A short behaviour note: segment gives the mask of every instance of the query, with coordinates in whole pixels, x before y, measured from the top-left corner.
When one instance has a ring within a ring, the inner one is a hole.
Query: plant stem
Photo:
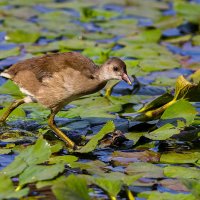
[[[129,189],[126,189],[126,192],[129,200],[135,200],[135,199],[132,193]]]

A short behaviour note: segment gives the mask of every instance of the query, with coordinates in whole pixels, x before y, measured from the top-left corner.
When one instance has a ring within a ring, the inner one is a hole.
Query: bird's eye
[[[116,66],[114,66],[113,69],[114,71],[118,71],[118,67]]]

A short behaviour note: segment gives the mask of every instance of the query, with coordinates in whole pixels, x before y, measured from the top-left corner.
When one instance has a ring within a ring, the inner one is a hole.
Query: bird
[[[69,148],[76,149],[78,146],[66,135],[57,127],[54,119],[56,114],[66,105],[82,96],[94,93],[104,88],[107,82],[114,79],[123,80],[129,84],[131,84],[131,80],[127,74],[126,65],[120,58],[114,57],[109,58],[105,63],[99,66],[94,63],[91,59],[78,52],[65,52],[61,53],[51,53],[40,56],[33,57],[14,64],[9,68],[3,71],[0,76],[12,80],[26,96],[22,99],[14,100],[0,118],[0,124],[4,123],[12,111],[23,103],[38,103],[51,110],[48,120],[48,125],[58,137],[64,141]]]

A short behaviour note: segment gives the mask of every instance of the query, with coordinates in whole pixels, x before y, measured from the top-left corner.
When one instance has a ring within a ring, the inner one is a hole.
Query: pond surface
[[[77,51],[92,59],[99,66],[112,56],[120,57],[126,63],[128,73],[134,81],[131,86],[123,82],[111,81],[104,90],[77,100],[64,107],[56,116],[56,124],[79,145],[87,145],[77,152],[70,151],[53,133],[47,126],[47,117],[50,112],[38,104],[29,104],[23,105],[15,110],[4,125],[0,127],[0,199],[20,198],[31,199],[72,199],[76,200],[101,199],[174,200],[178,199],[191,200],[200,199],[200,156],[199,133],[200,90],[198,85],[200,78],[200,5],[200,1],[172,0],[95,0],[71,0],[34,0],[30,1],[18,0],[7,1],[3,0],[0,5],[0,72],[12,65],[22,60],[47,53]],[[15,99],[23,96],[15,84],[0,77],[0,115],[4,112],[6,107]],[[106,95],[106,89],[111,91],[111,96]]]

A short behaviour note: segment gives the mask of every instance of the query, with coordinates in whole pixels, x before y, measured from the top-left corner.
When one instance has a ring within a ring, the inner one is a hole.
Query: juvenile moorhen
[[[127,74],[125,63],[120,59],[115,57],[111,58],[99,67],[90,59],[77,52],[69,52],[65,53],[61,53],[49,54],[38,57],[31,58],[17,63],[10,67],[0,74],[2,76],[12,80],[16,84],[18,85],[20,89],[27,97],[13,102],[8,109],[0,118],[0,122],[4,122],[12,111],[20,105],[24,103],[37,102],[50,109],[51,113],[48,119],[48,124],[53,131],[71,148],[77,148],[73,141],[68,138],[60,129],[58,129],[54,121],[55,115],[60,111],[63,106],[84,95],[95,93],[103,88],[109,80],[116,79],[123,80],[130,84],[132,84]]]

